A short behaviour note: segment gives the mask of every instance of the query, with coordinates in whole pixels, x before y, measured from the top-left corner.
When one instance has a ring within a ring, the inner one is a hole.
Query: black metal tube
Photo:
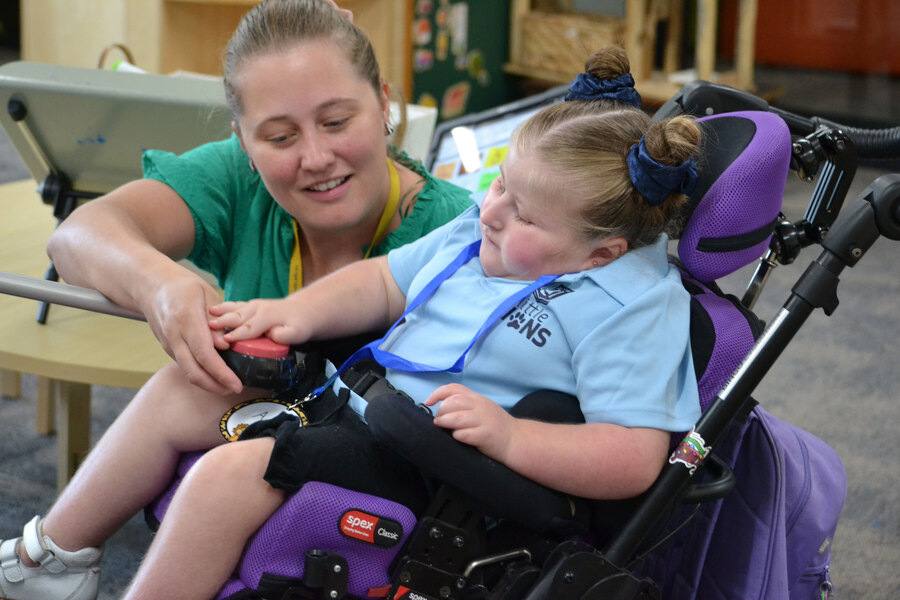
[[[874,129],[854,127],[840,124],[820,117],[814,117],[813,120],[817,125],[835,127],[844,131],[855,143],[860,157],[867,159],[891,159],[900,157],[900,126],[895,127]]]
[[[810,314],[814,307],[793,294],[782,310],[736,372],[731,381],[716,398],[695,426],[694,431],[709,447],[714,447],[730,422],[739,414],[745,402]],[[681,463],[670,461],[646,496],[640,507],[625,526],[620,534],[604,551],[605,556],[614,564],[623,565],[631,558],[656,522],[657,515],[665,514],[668,506],[674,503],[689,483],[693,473]]]

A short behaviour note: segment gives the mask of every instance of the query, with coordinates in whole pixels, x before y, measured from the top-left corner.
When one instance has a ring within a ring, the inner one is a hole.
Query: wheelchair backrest
[[[721,293],[714,281],[730,274],[760,258],[766,250],[779,215],[790,161],[791,143],[789,130],[781,118],[770,113],[746,111],[724,114],[698,119],[703,131],[699,185],[683,210],[683,226],[677,248],[683,282],[692,296],[691,323],[692,350],[700,392],[701,410],[705,410],[749,351],[762,329],[762,323],[734,297]]]

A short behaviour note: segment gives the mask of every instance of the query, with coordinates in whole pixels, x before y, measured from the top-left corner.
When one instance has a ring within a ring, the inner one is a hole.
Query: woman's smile
[[[313,185],[303,188],[303,192],[312,199],[318,202],[330,202],[338,200],[344,196],[347,192],[353,176],[347,175],[345,176],[336,178],[317,183]]]
[[[309,187],[308,189],[318,192],[324,192],[335,188],[349,179],[349,175],[344,177],[338,178],[319,184],[314,185]]]

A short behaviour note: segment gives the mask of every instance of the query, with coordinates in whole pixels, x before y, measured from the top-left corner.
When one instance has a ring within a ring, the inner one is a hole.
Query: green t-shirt
[[[257,173],[250,169],[247,155],[243,151],[236,136],[232,135],[229,139],[205,144],[178,156],[168,152],[153,150],[145,152],[143,159],[144,176],[168,184],[184,199],[193,216],[195,227],[195,244],[188,258],[197,266],[215,276],[228,301],[283,297],[288,294],[290,262],[294,241],[291,216],[274,201]],[[372,252],[372,256],[383,255],[392,249],[413,241],[453,219],[472,204],[467,190],[431,176],[420,163],[402,154],[396,158],[423,177],[426,181],[411,212],[403,218],[401,225],[387,236]]]

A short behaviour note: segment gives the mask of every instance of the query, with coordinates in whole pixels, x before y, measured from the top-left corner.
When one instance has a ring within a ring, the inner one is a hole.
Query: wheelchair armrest
[[[472,509],[493,517],[509,519],[542,533],[551,532],[567,536],[585,533],[588,529],[590,512],[585,501],[571,497],[537,484],[484,455],[474,447],[456,441],[449,432],[434,425],[430,414],[403,397],[393,394],[383,394],[369,400],[365,413],[365,418],[374,436],[418,467],[427,475],[447,484],[462,494]]]

